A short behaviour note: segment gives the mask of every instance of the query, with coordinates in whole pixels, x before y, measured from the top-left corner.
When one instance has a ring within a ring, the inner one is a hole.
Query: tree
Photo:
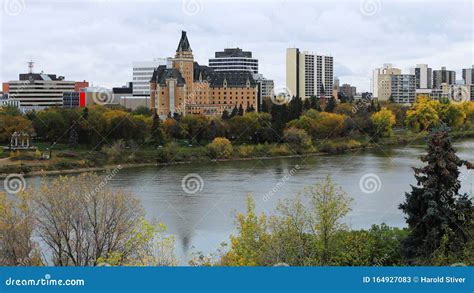
[[[311,103],[310,99],[306,98],[305,98],[303,102],[303,111],[307,111],[307,110],[311,109]]]
[[[42,261],[38,249],[37,244],[32,240],[35,224],[32,208],[28,196],[24,191],[11,197],[4,193],[0,193],[0,266],[20,266],[41,265]]]
[[[50,250],[53,264],[57,266],[94,266],[104,262],[114,265],[132,265],[147,264],[155,261],[146,258],[154,244],[156,233],[144,219],[144,211],[138,199],[123,191],[112,192],[107,184],[109,177],[102,177],[92,174],[83,174],[75,177],[63,177],[42,183],[41,187],[30,191],[32,200],[32,206],[38,226],[37,233],[44,243]],[[161,250],[161,255],[170,255],[173,251]]]
[[[310,149],[312,145],[311,141],[311,137],[307,134],[305,130],[296,128],[294,126],[284,130],[284,141],[290,145],[292,149],[299,153],[300,153],[304,150]]]
[[[427,165],[419,168],[414,168],[417,185],[412,187],[412,191],[406,194],[406,200],[400,207],[406,215],[406,220],[410,229],[410,233],[405,244],[405,251],[408,258],[415,261],[429,257],[439,248],[443,240],[451,252],[461,252],[469,238],[467,232],[473,220],[472,213],[473,208],[472,203],[467,194],[460,194],[459,167],[464,163],[457,155],[451,143],[448,127],[441,127],[430,132],[428,140],[428,153],[420,159]]]
[[[145,106],[139,106],[134,110],[132,111],[132,115],[140,115],[149,116],[153,115],[152,110],[149,108]]]
[[[166,140],[164,131],[159,116],[155,113],[153,116],[153,120],[151,128],[151,136],[152,140],[155,145],[164,145],[166,144]]]
[[[318,98],[315,96],[311,96],[310,99],[311,104],[311,108],[315,110],[320,112],[322,111],[319,98]]]
[[[341,219],[346,216],[350,209],[350,203],[352,199],[348,198],[346,193],[339,187],[332,183],[331,179],[328,175],[324,181],[305,189],[304,195],[310,199],[311,207],[310,205],[311,210],[309,215],[309,219],[313,233],[317,235],[322,247],[321,258],[321,265],[329,265],[331,258],[332,242],[337,231],[345,228],[345,224],[341,223]]]
[[[231,143],[227,138],[220,137],[216,137],[211,143],[207,145],[207,148],[210,156],[214,159],[227,159],[231,157],[233,151]]]
[[[23,131],[29,134],[34,133],[33,125],[31,121],[21,116],[14,116],[4,115],[0,114],[0,142],[9,142],[11,137],[14,132],[19,132]]]
[[[290,121],[299,118],[303,110],[303,103],[300,97],[293,97],[289,103],[288,106],[288,120]]]
[[[225,110],[224,108],[221,118],[223,120],[229,120],[231,117],[230,118],[229,113],[226,108]]]
[[[287,122],[288,122],[288,113],[287,106],[286,104],[280,105],[274,104],[271,108],[271,116],[272,118],[271,123],[274,133],[274,141],[280,141],[283,134],[283,131]]]
[[[254,112],[255,112],[255,108],[254,108],[253,104],[249,106],[248,106],[246,111],[247,113]]]
[[[34,128],[38,136],[47,141],[53,142],[63,137],[67,137],[67,127],[65,122],[61,114],[54,109],[49,109],[47,110],[39,111],[36,115],[36,117],[33,121]]]
[[[238,115],[239,111],[236,105],[235,105],[230,115],[230,118],[232,118]]]
[[[243,116],[244,114],[244,110],[242,104],[242,102],[239,106],[238,110],[238,114],[239,116]]]
[[[333,112],[337,105],[336,101],[334,97],[330,97],[328,102],[326,106],[325,107],[324,111],[327,112]]]
[[[396,119],[395,116],[391,111],[384,107],[379,111],[374,113],[371,117],[372,122],[375,128],[374,133],[375,131],[375,137],[391,136],[392,132],[392,128],[395,123],[396,123]]]
[[[406,116],[406,125],[413,128],[417,130],[429,130],[429,128],[438,126],[440,119],[438,112],[435,107],[436,102],[431,101],[428,97],[421,96],[413,106],[407,111]]]

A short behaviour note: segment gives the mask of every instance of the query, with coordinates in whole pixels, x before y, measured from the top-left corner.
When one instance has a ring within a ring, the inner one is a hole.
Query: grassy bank
[[[216,159],[210,155],[205,145],[191,146],[185,143],[174,142],[162,147],[156,148],[152,146],[146,145],[135,148],[104,147],[100,150],[89,150],[83,146],[70,150],[67,145],[59,144],[53,148],[51,160],[44,160],[40,158],[42,152],[47,152],[46,150],[49,145],[44,143],[37,143],[38,152],[16,152],[12,153],[5,151],[0,151],[0,177],[10,173],[19,173],[35,175],[41,173],[59,174],[63,170],[78,172],[84,172],[90,170],[99,170],[119,164],[124,167],[169,164],[210,161]],[[316,141],[311,149],[302,149],[286,144],[233,145],[232,155],[225,160],[240,160],[300,156],[320,154],[334,154],[367,148],[398,146],[402,147],[411,144],[423,142],[428,133],[424,132],[417,133],[404,130],[397,130],[392,136],[374,141],[367,136],[350,137],[338,138]],[[452,131],[453,138],[457,139],[474,138],[474,130]]]

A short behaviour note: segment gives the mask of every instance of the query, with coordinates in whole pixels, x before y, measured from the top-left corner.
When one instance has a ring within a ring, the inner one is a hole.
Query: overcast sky
[[[196,62],[207,65],[214,52],[227,47],[239,47],[253,52],[254,56],[259,59],[260,71],[267,78],[274,79],[277,87],[285,86],[285,53],[287,47],[297,47],[304,51],[333,55],[335,63],[335,75],[339,77],[342,83],[350,83],[358,87],[358,91],[369,90],[371,70],[385,63],[392,63],[406,72],[415,64],[427,63],[435,69],[444,66],[457,71],[457,80],[461,79],[460,71],[474,64],[473,1],[399,1],[376,0],[332,1],[208,1],[204,0],[164,1],[158,0],[136,1],[127,0],[113,1],[78,0],[74,1],[1,0],[2,4],[0,18],[0,81],[16,80],[19,73],[27,72],[27,63],[31,58],[35,63],[35,71],[63,75],[69,80],[87,80],[98,86],[120,86],[131,80],[131,62],[174,55],[182,31],[186,29]]]

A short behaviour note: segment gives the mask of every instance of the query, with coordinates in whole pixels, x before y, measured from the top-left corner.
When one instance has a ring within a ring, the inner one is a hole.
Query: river
[[[247,194],[252,194],[256,202],[257,211],[271,213],[280,199],[293,197],[306,186],[322,180],[328,175],[353,199],[352,210],[345,220],[351,229],[367,228],[374,224],[385,223],[392,226],[401,227],[405,225],[404,216],[397,206],[404,200],[404,193],[410,190],[410,185],[415,183],[412,167],[421,165],[419,157],[425,153],[424,145],[411,145],[403,148],[399,147],[365,150],[342,154],[313,156],[301,158],[285,158],[245,161],[215,162],[123,169],[111,180],[112,187],[125,189],[139,197],[147,212],[147,217],[165,224],[169,233],[176,237],[176,253],[183,265],[190,259],[192,252],[201,251],[205,253],[215,252],[223,241],[229,241],[229,235],[235,231],[235,214],[239,211],[245,211],[245,199]],[[474,162],[474,139],[455,142],[459,157]],[[463,192],[473,193],[473,174],[463,167],[461,175]],[[182,179],[188,175],[197,178],[197,186],[194,193],[186,193],[182,185]],[[28,178],[29,183],[37,184],[40,178]]]

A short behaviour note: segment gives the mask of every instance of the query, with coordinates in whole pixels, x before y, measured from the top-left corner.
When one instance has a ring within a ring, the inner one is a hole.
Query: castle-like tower
[[[189,97],[193,91],[194,73],[194,59],[192,51],[185,31],[182,31],[181,38],[176,51],[175,57],[173,61],[173,68],[178,70],[181,74],[185,81],[186,87],[187,97]]]

